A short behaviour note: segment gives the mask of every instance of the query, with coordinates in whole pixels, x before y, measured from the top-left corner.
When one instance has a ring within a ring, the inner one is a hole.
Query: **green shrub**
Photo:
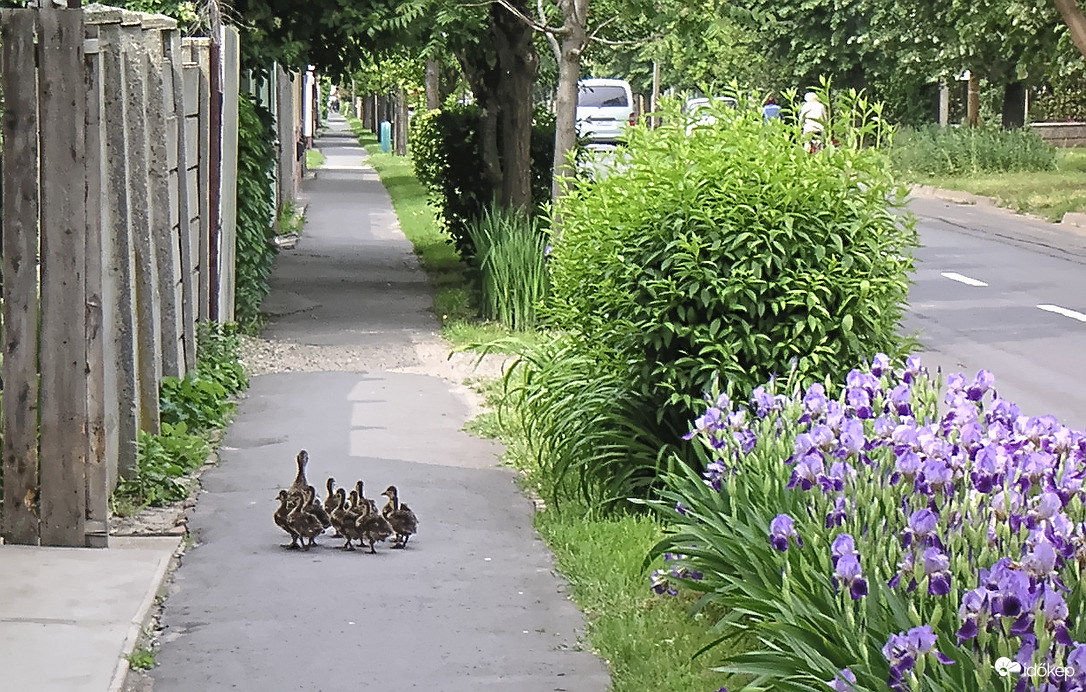
[[[857,98],[854,112],[836,112],[835,123],[855,125],[834,133],[842,145],[808,155],[794,126],[776,122],[764,124],[760,112],[742,103],[736,112],[718,107],[717,122],[687,133],[685,119],[671,112],[658,130],[632,129],[622,165],[598,182],[576,185],[557,205],[563,233],[552,254],[552,314],[558,326],[569,331],[586,349],[601,349],[620,365],[619,372],[656,421],[650,435],[675,441],[689,422],[691,407],[720,377],[736,392],[748,391],[774,373],[788,372],[794,362],[803,381],[841,373],[871,352],[898,353],[903,343],[897,332],[903,312],[916,237],[913,221],[895,214],[904,204],[904,191],[894,184],[882,153],[857,144],[884,137],[882,122]],[[652,459],[639,458],[637,465],[647,469]]]
[[[235,318],[242,325],[253,325],[258,318],[260,305],[270,289],[268,281],[277,249],[268,241],[274,234],[273,224],[274,214],[273,194],[275,151],[273,144],[275,135],[271,114],[245,93],[239,97],[239,122],[238,145]]]
[[[537,324],[536,309],[543,302],[549,287],[549,276],[546,261],[547,235],[539,230],[538,224],[523,211],[509,211],[496,208],[484,211],[481,217],[468,225],[468,232],[476,251],[476,260],[481,280],[482,308],[484,317],[498,321],[511,329],[521,331],[534,328]]]
[[[181,377],[163,377],[160,389],[160,419],[162,423],[174,426],[183,425],[196,433],[226,426],[235,410],[235,404],[228,400],[229,396],[247,387],[248,381],[239,359],[239,343],[236,324],[224,325],[203,323],[198,326],[198,359],[196,368]]]
[[[480,133],[481,109],[473,105],[448,107],[419,114],[413,118],[409,139],[416,176],[429,192],[431,204],[437,209],[445,229],[462,259],[471,259],[475,253],[468,227],[494,204],[493,191],[487,183],[482,162]],[[531,178],[533,204],[538,208],[550,199],[554,133],[554,118],[537,110],[532,130],[531,153]]]
[[[986,173],[1047,171],[1056,169],[1056,149],[1043,141],[1038,134],[1028,129],[1004,130],[996,126],[943,128],[932,126],[902,133],[891,150],[895,170],[905,174],[935,176]]]
[[[184,423],[173,425],[163,422],[159,435],[153,435],[145,431],[138,432],[137,451],[137,473],[134,479],[120,479],[112,498],[115,514],[118,505],[136,509],[146,506],[159,506],[188,497],[191,486],[189,475],[205,462],[210,452],[210,446],[204,438],[190,432]]]

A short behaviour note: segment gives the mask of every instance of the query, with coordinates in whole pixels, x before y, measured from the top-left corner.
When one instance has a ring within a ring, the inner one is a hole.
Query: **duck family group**
[[[284,548],[308,550],[316,544],[315,539],[328,528],[334,529],[336,538],[344,538],[343,550],[355,550],[354,541],[369,547],[371,553],[375,553],[375,544],[392,538],[392,548],[405,549],[410,536],[417,532],[418,520],[415,514],[407,505],[400,502],[396,486],[390,486],[381,494],[388,499],[385,505],[379,512],[375,500],[363,496],[364,484],[360,479],[348,495],[344,488],[335,488],[335,478],[327,478],[327,495],[323,503],[316,497],[316,489],[306,480],[306,469],[309,459],[307,451],[302,449],[297,456],[297,475],[290,488],[279,492],[278,499],[280,504],[274,515],[275,523],[291,536],[291,543]]]

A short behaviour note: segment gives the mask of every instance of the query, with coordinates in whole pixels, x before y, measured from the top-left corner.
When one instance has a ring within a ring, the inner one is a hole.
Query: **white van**
[[[636,114],[631,86],[625,80],[615,79],[585,79],[578,82],[578,101],[576,112],[578,135],[592,143],[616,143],[626,127],[636,125]]]

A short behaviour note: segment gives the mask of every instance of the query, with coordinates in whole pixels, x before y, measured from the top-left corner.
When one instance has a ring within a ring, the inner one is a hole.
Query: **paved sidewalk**
[[[267,307],[277,314],[266,331],[267,338],[296,345],[314,361],[291,364],[292,371],[256,376],[221,447],[222,464],[204,473],[198,505],[188,525],[196,540],[176,572],[164,610],[162,643],[152,675],[154,692],[369,689],[459,692],[490,690],[604,692],[610,683],[603,663],[578,647],[583,618],[566,596],[566,585],[555,573],[549,553],[532,528],[532,504],[517,489],[513,472],[499,466],[500,446],[461,432],[470,409],[457,384],[425,373],[423,345],[435,341],[440,327],[430,310],[431,290],[410,245],[400,232],[387,194],[340,118],[317,143],[327,162],[305,186],[308,220],[296,249],[279,255]],[[273,522],[277,491],[292,484],[296,453],[304,448],[310,453],[309,481],[323,492],[329,475],[348,488],[364,478],[366,495],[384,503],[380,493],[392,483],[420,517],[419,533],[403,551],[379,545],[377,555],[337,550],[342,541],[326,536],[309,552],[283,550],[287,537]]]
[[[114,692],[120,690],[128,667],[124,657],[133,650],[180,539],[176,537],[148,538],[111,538],[109,549],[44,548],[23,546],[0,546],[0,690],[26,692]]]

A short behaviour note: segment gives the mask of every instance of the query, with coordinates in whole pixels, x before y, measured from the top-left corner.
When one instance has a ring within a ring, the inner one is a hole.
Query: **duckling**
[[[281,546],[290,549],[296,549],[299,547],[298,542],[300,535],[292,526],[289,520],[289,516],[296,506],[291,495],[285,490],[280,490],[277,498],[280,504],[274,515],[274,519],[277,526],[278,526],[290,535],[292,539],[291,544]]]
[[[326,482],[327,496],[324,502],[324,508],[330,518],[334,507],[336,506],[337,501],[335,487],[336,482],[334,477],[329,477]],[[332,527],[336,529],[333,537],[336,538],[341,537],[338,527]]]
[[[399,503],[398,492],[395,486],[391,485],[381,494],[387,497],[388,501],[382,510],[381,514],[388,522],[395,533],[394,543],[390,548],[397,549],[405,548],[410,536],[417,532],[418,520],[414,512],[405,504]]]
[[[336,537],[342,537],[347,538],[346,544],[341,548],[345,550],[349,549],[351,538],[347,536],[346,526],[348,522],[348,511],[349,511],[346,492],[343,488],[339,488],[334,495],[335,504],[330,514],[330,520],[333,527],[336,531]]]
[[[308,551],[310,547],[316,545],[315,539],[323,530],[321,523],[309,510],[312,501],[312,497],[307,489],[303,501],[295,505],[287,519],[293,529],[304,539],[308,539],[308,543],[303,542],[302,546],[304,550]]]
[[[309,456],[307,451],[303,449],[298,454],[296,458],[297,468],[297,475],[290,488],[290,492],[303,496],[309,484],[306,478],[306,467],[309,460]]]
[[[355,529],[359,536],[360,541],[368,542],[371,555],[376,553],[374,546],[375,542],[383,541],[393,534],[393,530],[388,521],[379,513],[375,502],[369,498],[363,501],[365,513],[356,520]]]
[[[308,496],[310,499],[307,509],[307,511],[320,521],[322,526],[322,531],[330,527],[330,517],[320,500],[316,496],[316,489],[312,486],[308,486]]]
[[[353,490],[349,494],[350,499],[349,506],[340,516],[340,532],[345,541],[342,549],[350,551],[356,550],[352,541],[356,540],[363,541],[362,537],[356,527],[356,523],[360,517],[364,514],[366,509],[364,503],[360,502],[358,496],[357,491]],[[338,492],[343,493],[342,488]]]

